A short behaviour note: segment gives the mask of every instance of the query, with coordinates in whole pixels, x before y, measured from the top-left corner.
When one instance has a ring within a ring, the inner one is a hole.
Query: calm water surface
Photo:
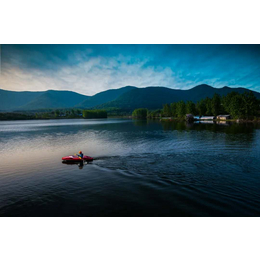
[[[123,119],[81,120],[71,120],[0,121],[0,216],[260,216],[260,127],[255,125],[224,125],[198,123],[189,125],[182,123],[147,121],[135,121]],[[61,157],[74,154],[80,150],[96,159],[90,164],[84,165],[82,169],[75,165],[62,164]]]

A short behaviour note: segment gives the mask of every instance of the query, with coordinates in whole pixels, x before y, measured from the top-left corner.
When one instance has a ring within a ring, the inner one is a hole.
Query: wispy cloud
[[[162,86],[181,89],[187,89],[199,84],[205,83],[217,87],[222,87],[226,85],[233,87],[245,87],[260,91],[260,52],[258,46],[244,45],[227,46],[223,45],[75,45],[34,45],[12,46],[4,45],[3,49],[2,70],[0,81],[0,88],[21,91],[40,91],[49,89],[64,90],[71,90],[88,95],[92,95],[98,92],[113,88],[117,88],[129,85],[140,87],[155,86]]]
[[[35,69],[25,70],[18,66],[14,67],[5,68],[1,77],[1,84],[5,89],[28,90],[35,90],[58,89],[71,90],[88,95],[92,95],[98,92],[113,88],[118,88],[127,85],[131,85],[140,87],[144,87],[152,85],[163,85],[170,86],[174,85],[174,80],[171,69],[167,68],[157,71],[152,67],[142,68],[143,62],[133,64],[129,64],[119,59],[113,58],[106,58],[98,57],[96,58],[92,58],[87,61],[83,61],[75,66],[64,66],[59,69],[61,70],[51,72],[43,70]]]

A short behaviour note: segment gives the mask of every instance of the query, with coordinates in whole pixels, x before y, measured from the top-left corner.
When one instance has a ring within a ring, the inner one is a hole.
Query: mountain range
[[[69,91],[61,91],[51,90],[39,92],[30,92],[26,91],[22,92],[10,91],[0,89],[0,111],[25,111],[45,109],[64,109],[79,108],[83,109],[90,108],[100,108],[104,109],[111,108],[116,108],[128,110],[133,110],[136,108],[142,108],[155,109],[162,108],[163,105],[167,103],[177,102],[181,100],[186,101],[190,100],[196,102],[203,98],[210,97],[210,98],[216,93],[222,96],[234,91],[241,93],[251,91],[245,88],[232,88],[228,87],[218,88],[214,88],[206,84],[202,84],[188,90],[181,90],[162,87],[153,87],[139,88],[131,86],[127,86],[122,88],[109,90],[98,93],[92,96],[88,96]],[[260,100],[260,93],[253,91],[254,95]]]
[[[196,102],[207,97],[212,98],[215,93],[219,94],[221,96],[226,95],[233,91],[240,93],[249,92],[250,90],[243,88],[232,88],[228,87],[218,88],[214,88],[206,84],[202,84],[188,90],[181,90],[173,89],[162,87],[158,87],[136,88],[123,94],[114,100],[97,106],[97,108],[101,108],[105,109],[110,107],[121,108],[129,110],[132,110],[136,108],[140,108],[155,109],[162,108],[164,104],[169,103],[177,102],[182,100],[186,102],[187,101],[191,101]],[[260,99],[260,93],[258,92],[252,91],[257,98]]]

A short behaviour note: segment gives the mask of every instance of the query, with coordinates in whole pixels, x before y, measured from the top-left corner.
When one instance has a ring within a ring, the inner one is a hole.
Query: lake
[[[217,124],[210,122],[187,124],[183,122],[169,122],[123,119],[104,119],[96,120],[73,119],[69,120],[0,121],[0,216],[260,216],[260,126],[251,124]],[[70,165],[62,163],[61,157],[78,153],[79,150],[95,159],[92,163],[86,164],[81,167],[76,164]]]

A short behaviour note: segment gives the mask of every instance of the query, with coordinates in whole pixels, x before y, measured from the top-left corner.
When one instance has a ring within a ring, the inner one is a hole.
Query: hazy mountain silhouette
[[[128,86],[117,89],[113,89],[101,92],[84,100],[82,103],[76,105],[80,108],[91,108],[101,104],[109,102],[116,99],[123,94],[130,91],[131,90],[136,89],[136,87],[131,86]]]
[[[42,92],[19,92],[0,90],[0,110],[28,110],[66,108],[111,108],[111,107],[131,110],[142,107],[152,109],[162,108],[163,104],[175,102],[182,100],[186,101],[190,100],[196,102],[203,98],[211,97],[216,93],[222,96],[234,91],[241,93],[251,91],[244,88],[231,88],[227,87],[219,88],[214,88],[206,84],[202,84],[188,90],[180,90],[161,87],[155,87],[139,88],[128,86],[122,88],[109,90],[101,92],[93,96],[86,96],[70,91],[60,91],[50,90]],[[253,91],[256,97],[260,100],[260,93]]]
[[[206,84],[202,84],[188,90],[181,90],[171,89],[163,87],[157,87],[137,88],[123,94],[115,100],[101,105],[97,106],[97,108],[105,108],[112,107],[132,110],[136,108],[142,108],[155,109],[162,108],[163,105],[167,103],[177,102],[182,100],[185,101],[191,101],[196,102],[202,99],[207,97],[211,98],[216,93],[220,95],[226,95],[231,92],[235,91],[240,93],[249,92],[250,90],[243,88],[231,88],[227,87],[219,88],[214,88]],[[260,99],[260,93],[253,91],[253,92],[258,99]]]
[[[0,110],[13,110],[25,105],[32,100],[37,97],[43,94],[45,92],[27,92],[29,91],[19,92],[3,90],[0,89]]]
[[[90,108],[114,100],[124,93],[133,89],[136,87],[127,86],[119,89],[113,89],[101,92],[93,96],[88,96],[80,94],[70,91],[62,91],[50,90],[42,92],[20,92],[12,91],[0,90],[0,110],[33,110],[44,109],[67,108]]]
[[[88,98],[88,96],[82,95],[74,92],[68,91],[62,91],[48,90],[40,95],[33,99],[29,102],[23,106],[22,106],[18,109],[25,110],[29,110],[44,109],[49,108],[53,109],[58,108],[69,108],[73,107],[87,98]]]

